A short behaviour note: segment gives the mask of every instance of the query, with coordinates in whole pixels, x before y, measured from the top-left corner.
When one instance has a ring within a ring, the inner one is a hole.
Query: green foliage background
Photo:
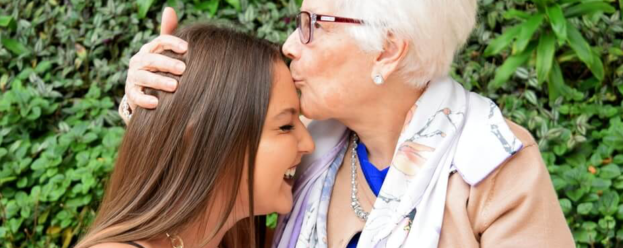
[[[295,0],[171,0],[167,1],[73,0],[0,0],[0,245],[7,247],[68,247],[75,243],[93,218],[124,130],[116,108],[121,97],[129,59],[141,46],[157,35],[161,10],[164,5],[175,7],[183,23],[211,19],[233,24],[238,28],[276,42],[282,42],[293,29],[293,19],[300,3]],[[529,129],[537,139],[578,247],[620,247],[623,243],[623,177],[620,172],[623,165],[623,103],[623,19],[621,15],[623,1],[605,0],[480,0],[479,25],[463,51],[458,56],[452,72],[454,77],[470,89],[495,99],[507,117]],[[269,218],[269,225],[274,225],[274,218]]]

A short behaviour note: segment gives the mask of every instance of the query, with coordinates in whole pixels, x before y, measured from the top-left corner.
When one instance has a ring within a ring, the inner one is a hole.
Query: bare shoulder
[[[134,246],[122,243],[102,243],[89,247],[92,248],[135,248]]]

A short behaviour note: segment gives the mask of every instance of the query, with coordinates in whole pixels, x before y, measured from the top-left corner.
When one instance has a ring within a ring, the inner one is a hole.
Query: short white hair
[[[477,0],[336,0],[339,13],[343,16],[362,19],[366,25],[348,25],[348,30],[352,37],[359,42],[361,48],[367,51],[382,51],[384,43],[389,32],[398,38],[406,39],[409,43],[409,49],[398,71],[404,78],[408,84],[417,87],[422,87],[430,80],[434,78],[447,75],[451,66],[454,56],[467,40],[476,23],[477,5]]]

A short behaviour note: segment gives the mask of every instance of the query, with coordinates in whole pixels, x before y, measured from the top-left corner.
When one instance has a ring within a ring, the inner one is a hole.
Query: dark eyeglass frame
[[[296,23],[301,43],[306,44],[310,43],[313,39],[313,35],[316,23],[319,22],[348,23],[353,24],[362,24],[365,22],[362,20],[349,18],[336,16],[317,14],[306,11],[301,11],[296,17]],[[307,40],[304,39],[303,29],[301,27],[301,16],[305,14],[309,16],[310,20],[309,25],[309,35]]]

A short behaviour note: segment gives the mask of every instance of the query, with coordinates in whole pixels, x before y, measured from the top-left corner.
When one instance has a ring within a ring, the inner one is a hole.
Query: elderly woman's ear
[[[383,51],[378,52],[375,58],[374,64],[371,77],[375,83],[380,85],[392,77],[397,76],[396,72],[400,69],[401,64],[403,60],[406,55],[409,48],[409,44],[407,40],[400,38],[393,34],[394,33],[389,32],[383,46]]]

